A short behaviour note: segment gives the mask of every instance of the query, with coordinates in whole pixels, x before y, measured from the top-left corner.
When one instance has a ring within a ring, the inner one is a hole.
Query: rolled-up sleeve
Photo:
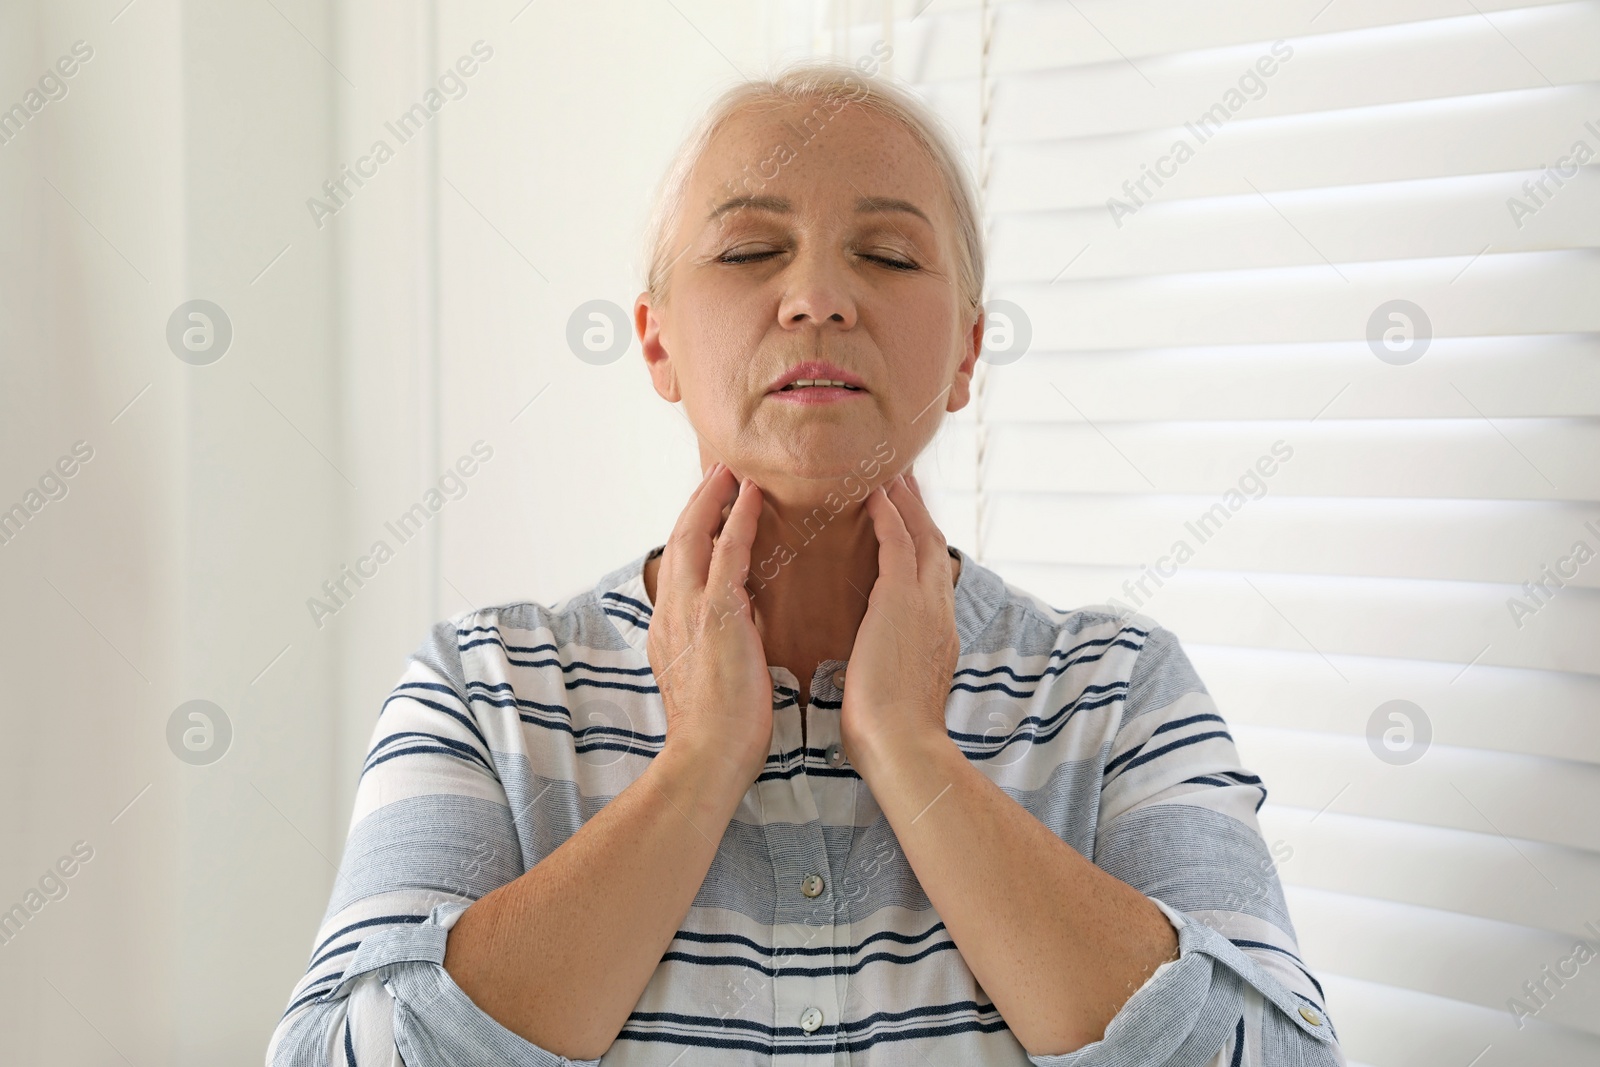
[[[328,908],[314,941],[310,962],[273,1034],[266,1055],[266,1067],[352,1067],[404,1062],[409,1067],[450,1067],[471,1062],[533,1067],[594,1067],[600,1060],[572,1061],[523,1039],[480,1010],[443,968],[448,932],[472,901],[519,876],[525,868],[506,793],[494,771],[489,743],[472,712],[461,675],[457,619],[440,624],[408,662],[400,681],[381,710],[361,776],[348,837]]]
[[[1141,615],[1125,625],[1144,634],[1103,776],[1093,862],[1151,898],[1177,931],[1179,955],[1158,967],[1122,1006],[1101,1039],[1067,1054],[1028,1056],[1037,1067],[1229,1067],[1264,1063],[1279,1067],[1346,1065],[1321,987],[1300,956],[1274,860],[1255,817],[1267,794],[1260,778],[1241,767],[1233,738],[1175,636]]]

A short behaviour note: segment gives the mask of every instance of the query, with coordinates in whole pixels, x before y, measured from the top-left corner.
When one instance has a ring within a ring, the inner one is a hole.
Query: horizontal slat
[[[1427,714],[1435,744],[1600,763],[1600,677],[1577,673],[1485,666],[1480,662],[1464,675],[1461,664],[1342,655],[1336,661],[1350,683],[1330,685],[1328,666],[1313,652],[1212,645],[1185,640],[1182,645],[1227,720],[1237,724],[1364,737],[1375,709],[1398,696],[1416,703]]]
[[[1088,411],[1089,423],[999,425],[987,427],[986,488],[989,493],[1202,493],[1217,497],[1240,481],[1279,440],[1294,453],[1270,477],[1273,496],[1387,497],[1593,501],[1600,498],[1600,424],[1588,419],[1487,419],[1472,417],[1423,420],[1312,420],[1227,423],[1101,423]],[[947,486],[972,486],[976,449],[970,420],[945,424],[936,456],[926,461]],[[1078,413],[1063,399],[1064,419],[1078,419]]]
[[[1373,980],[1504,1012],[1507,998],[1520,993],[1521,982],[1542,977],[1541,969],[1573,954],[1572,938],[1448,912],[1301,888],[1291,894],[1289,905],[1301,923],[1318,928],[1314,950],[1306,948],[1309,961],[1342,975]],[[1600,982],[1585,981],[1582,972],[1597,963],[1591,959],[1539,1014],[1538,1021],[1567,1027],[1593,1035],[1600,1034]]]
[[[1600,588],[1600,506],[1538,501],[1503,501],[1376,499],[1315,499],[1270,496],[1270,480],[1254,480],[1265,495],[1256,500],[1239,493],[1240,510],[1232,513],[1213,496],[992,494],[988,548],[998,558],[1069,562],[1122,569],[1129,580],[1139,581],[1145,568],[1218,570],[1435,579],[1520,585],[1571,553],[1580,540],[1593,565],[1572,559],[1561,567],[1572,573],[1568,587]]]
[[[1338,264],[1132,278],[996,286],[992,295],[1018,305],[1031,323],[1034,348],[1067,351],[1277,342],[1365,340],[1369,321],[1380,306],[1400,296],[1423,308],[1434,337],[1600,332],[1600,253],[1585,251],[1486,254],[1476,257]]]
[[[1593,149],[1600,146],[1584,124],[1600,114],[1600,83],[1485,94],[1460,99],[1373,106],[1291,117],[1256,119],[1241,113],[1195,151],[1156,199],[1163,200],[1301,189],[1543,169],[1584,137]],[[994,213],[1104,206],[1108,197],[1121,194],[1121,185],[1172,152],[1175,138],[1168,130],[1082,140],[1061,140],[996,146],[986,209]]]
[[[1131,215],[1112,216],[1105,205],[1061,211],[1040,211],[1001,215],[993,224],[990,279],[993,285],[1138,276],[1151,273],[1188,273],[1344,263],[1475,256],[1487,249],[1497,253],[1600,247],[1600,169],[1586,168],[1564,179],[1544,177],[1544,191],[1536,186],[1543,174],[1535,171],[1279,192],[1265,196],[1255,193],[1190,200],[1170,198],[1149,183],[1144,188],[1156,198]],[[1124,205],[1134,205],[1126,191],[1113,190]],[[1082,250],[1063,272],[1063,263]],[[1599,133],[1591,138],[1600,153]]]
[[[1422,27],[1406,25],[1154,57],[1132,64],[1120,61],[996,77],[989,143],[1096,137],[1161,129],[1182,137],[1189,123],[1192,144],[1200,144],[1205,113],[1216,107],[1210,129],[1240,118],[1267,118],[1403,102],[1470,96],[1600,79],[1600,8],[1573,2],[1509,13],[1490,21],[1467,8],[1458,18],[1434,20]],[[935,106],[960,121],[976,123],[977,87],[971,80],[928,87]],[[1350,78],[1351,69],[1362,69],[1364,77]],[[963,107],[973,110],[970,120],[962,116]]]
[[[1600,853],[1520,840],[1515,849],[1486,827],[1479,832],[1410,824],[1393,820],[1281,807],[1270,798],[1259,814],[1263,835],[1272,844],[1276,869],[1284,884],[1449,911],[1571,937],[1595,937],[1583,928],[1584,922],[1600,923]],[[1528,867],[1522,855],[1546,875],[1549,883]]]
[[[1463,6],[1450,0],[1324,0],[1217,0],[1199,6],[1174,4],[1169,0],[1000,0],[994,6],[997,25],[991,65],[996,74],[1079,65],[1123,63],[1152,56],[1409,23],[1461,17]],[[897,60],[902,60],[901,74],[920,81],[969,77],[977,70],[974,42],[980,35],[977,0],[911,0],[910,9],[919,13],[915,19],[900,18],[896,27]],[[859,51],[881,36],[881,20],[875,6],[857,4],[851,8],[858,24],[852,41]],[[1545,6],[1538,0],[1474,0],[1474,8],[1489,13]],[[906,15],[907,0],[899,0],[896,12]]]
[[[1502,1005],[1490,1009],[1372,981],[1348,977],[1325,969],[1318,976],[1325,988],[1346,1055],[1377,1067],[1563,1067],[1600,1062],[1600,1036],[1557,1025],[1543,1025],[1536,1021],[1519,1030]],[[1319,946],[1338,938],[1367,935],[1346,931],[1340,922],[1330,922],[1327,930],[1301,921],[1302,947],[1308,937]]]
[[[1376,758],[1365,738],[1236,725],[1232,727],[1244,765],[1262,777],[1272,802],[1315,812],[1322,810],[1493,835],[1504,845],[1504,882],[1540,896],[1562,891],[1560,884],[1529,855],[1516,850],[1518,840],[1600,853],[1600,822],[1593,817],[1600,794],[1600,765],[1432,744],[1417,762],[1395,767]]]
[[[1125,601],[1177,633],[1183,641],[1316,652],[1327,661],[1329,686],[1348,686],[1348,676],[1338,664],[1341,654],[1515,667],[1600,674],[1600,594],[1588,589],[1565,588],[1518,629],[1505,604],[1512,587],[1417,580],[1338,578],[1188,571],[1168,581],[1152,599]],[[1114,569],[1026,563],[996,559],[989,564],[1012,582],[1057,606],[1087,606],[1125,595],[1120,586],[1126,575]],[[1470,668],[1457,684],[1469,684]]]
[[[1488,417],[1600,415],[1600,335],[1575,334],[1470,338],[1435,338],[1420,361],[1397,367],[1376,359],[1365,341],[1179,348],[1067,353],[1033,350],[1011,364],[986,366],[985,419],[989,424],[1062,420],[1065,396],[1099,426],[1121,421],[1303,419],[1322,411],[1319,422],[1358,418],[1459,417],[1466,408],[1463,393]],[[970,406],[955,418],[971,418]]]

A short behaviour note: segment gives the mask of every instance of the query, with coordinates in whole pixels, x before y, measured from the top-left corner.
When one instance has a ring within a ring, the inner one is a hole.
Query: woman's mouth
[[[787,402],[806,404],[819,404],[840,401],[866,391],[838,380],[826,379],[797,379],[797,380],[767,395]]]

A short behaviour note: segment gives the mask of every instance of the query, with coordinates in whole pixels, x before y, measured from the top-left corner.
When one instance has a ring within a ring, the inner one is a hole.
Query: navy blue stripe
[[[525,724],[568,735],[574,738],[575,753],[580,754],[592,751],[608,750],[652,757],[658,753],[665,742],[665,735],[644,734],[610,726],[590,726],[575,730],[569,722],[561,719],[551,720],[524,713],[519,713],[519,720]],[[613,736],[615,740],[604,739],[595,741],[581,740],[592,735]],[[641,743],[637,744],[628,743],[630,739]]]
[[[1243,783],[1226,779],[1209,776],[1200,776],[1184,780],[1183,784],[1200,784],[1218,787],[1233,787]],[[1256,801],[1254,810],[1258,813],[1267,799],[1268,793],[1267,789],[1261,785],[1256,785],[1261,795]],[[1220,772],[1225,774],[1229,772]],[[1231,777],[1240,777],[1236,775]]]
[[[424,699],[408,693],[397,692],[386,700],[380,711],[380,716],[392,701],[399,699],[408,699],[422,705],[447,714],[462,723],[482,744],[484,750],[489,751],[489,743],[476,724],[470,717],[436,702]],[[465,704],[466,700],[458,694],[454,694]]]
[[[353,1049],[351,1034],[352,1017],[347,1010],[344,1025],[345,1038],[344,1045],[347,1062],[347,1067],[357,1067],[357,1063]]]
[[[1063,725],[1079,710],[1086,710],[1102,706],[1122,697],[1127,687],[1126,682],[1115,682],[1107,684],[1087,686],[1079,693],[1055,712],[1046,717],[1028,716],[1019,721],[1013,731],[1012,736],[1019,734],[1024,726],[1032,724],[1039,728]],[[994,738],[985,734],[975,734],[958,731],[947,731],[948,735],[959,744],[963,742],[993,744]],[[1085,697],[1097,696],[1103,693],[1111,694],[1107,699],[1085,704]],[[1046,740],[1055,736],[1058,729],[1040,737]]]
[[[1263,949],[1277,952],[1289,957],[1316,989],[1319,994],[1326,1000],[1326,994],[1320,984],[1304,965],[1300,957],[1293,952],[1272,944],[1248,939],[1229,939],[1236,945],[1242,948],[1246,947]],[[1322,1005],[1297,993],[1301,997],[1320,1009]]]
[[[953,941],[947,940],[927,947],[912,955],[902,956],[887,952],[872,953],[851,964],[810,967],[796,966],[772,966],[740,956],[706,956],[668,950],[663,956],[662,961],[674,961],[700,966],[736,966],[759,972],[766,977],[789,976],[823,977],[840,974],[855,975],[870,964],[882,962],[897,965],[909,965],[939,952],[954,950],[956,946]]]
[[[285,1017],[303,1005],[324,998],[327,993],[338,986],[343,979],[343,971],[329,980],[330,984],[324,988],[309,992],[290,1004],[284,1015]]]
[[[314,954],[321,951],[328,945],[340,937],[355,930],[382,924],[420,924],[426,921],[427,915],[402,915],[380,916],[356,922],[342,928],[331,934],[313,950]]]
[[[966,683],[959,683],[951,687],[952,691],[963,689],[973,692],[985,692],[1001,690],[1014,696],[1025,697],[1032,696],[1038,689],[1016,692],[997,682],[983,686],[973,686]],[[1047,669],[1045,674],[1061,674],[1071,667],[1100,660],[1106,654],[1102,652],[1084,656],[1078,659]],[[1137,649],[1141,647],[1119,642],[1127,647]]]
[[[569,716],[569,709],[561,704],[551,704],[520,697],[495,697],[476,692],[471,692],[468,699],[474,703],[483,703],[500,708],[529,708],[559,717]],[[488,688],[480,683],[469,683],[469,686],[480,686]]]
[[[519,697],[515,698],[501,698],[484,695],[475,692],[469,697],[473,702],[487,704],[492,707],[505,708],[532,709],[566,722],[570,720],[570,709],[561,704],[551,704]],[[622,734],[658,742],[665,741],[665,735],[646,734],[611,728]],[[523,714],[522,719],[529,722],[540,722]],[[586,726],[579,731],[580,735],[585,730],[596,728]]]
[[[795,1055],[810,1055],[841,1048],[851,1052],[863,1051],[881,1043],[950,1036],[962,1033],[991,1033],[1008,1030],[1008,1025],[997,1015],[989,1022],[974,1020],[879,1033],[865,1038],[847,1038],[842,1042],[838,1041],[838,1027],[825,1027],[810,1036],[798,1027],[775,1028],[775,1036],[796,1038],[793,1042],[774,1041],[770,1042],[709,1037],[699,1034],[662,1033],[656,1034],[630,1030],[625,1027],[618,1037],[640,1042],[742,1050],[766,1056]],[[890,1013],[876,1013],[864,1023],[887,1018]],[[731,1020],[718,1020],[713,1024],[725,1029]]]
[[[307,968],[308,972],[314,970],[329,959],[339,955],[355,951],[360,945],[362,941],[354,941],[329,951],[320,957],[314,958]]]
[[[464,705],[464,700],[459,692],[450,686],[437,683],[412,681],[399,683],[395,688],[395,695],[414,689],[441,693],[453,697]]]
[[[592,664],[580,659],[565,663],[559,658],[559,650],[548,644],[528,647],[507,645],[499,637],[481,639],[461,646],[463,651],[482,645],[492,645],[500,648],[507,653],[508,661],[518,666],[534,668],[559,667],[564,673],[575,670],[584,670],[599,674],[616,674],[636,676],[652,673],[650,666],[628,667]],[[512,659],[512,654],[533,656],[543,651],[557,654],[551,657],[528,659]],[[496,688],[510,688],[508,684],[502,683]]]
[[[1123,763],[1130,761],[1130,766],[1138,764],[1135,758],[1145,746],[1161,734],[1203,721],[1225,722],[1220,716],[1214,713],[1202,713],[1180,720],[1175,720],[1164,724],[1156,729],[1149,738],[1112,759],[1107,764],[1103,772],[1108,776]]]
[[[536,653],[542,651],[558,651],[557,646],[552,643],[545,643],[529,646],[509,646],[505,644],[498,626],[479,626],[466,629],[457,629],[458,638],[477,633],[493,635],[493,640],[477,639],[458,647],[462,650],[484,644],[498,644],[503,648],[526,653]]]
[[[1119,774],[1159,758],[1171,752],[1209,739],[1224,738],[1232,741],[1231,735],[1225,730],[1219,730],[1195,735],[1175,741],[1157,750],[1141,755],[1127,764]]]
[[[1026,737],[1019,735],[1012,736],[998,749],[992,752],[985,753],[964,749],[970,759],[988,759],[998,755],[1012,743],[1026,740],[1034,744],[1045,744],[1055,739],[1070,723],[1071,718],[1079,711],[1093,710],[1124,699],[1124,694],[1117,693],[1098,700],[1072,706],[1065,717],[1048,730]]]
[[[603,611],[606,615],[625,620],[634,625],[642,629],[648,630],[649,626],[648,622],[626,611],[609,607],[604,607]]]
[[[1073,666],[1099,661],[1107,654],[1105,650],[1073,660],[1049,667],[1040,675],[1018,676],[1018,680],[1037,681],[1049,676],[1062,674]],[[973,686],[966,683],[958,683],[952,687],[952,691],[963,689],[973,692],[984,692],[1002,690],[1015,696],[1027,697],[1032,695],[1037,689],[1024,692],[1016,692],[999,683],[994,683],[984,686]],[[1139,651],[1143,646],[1119,640],[1111,643]],[[993,673],[1004,670],[1008,673],[1016,674],[1008,668],[990,668],[986,673]],[[969,672],[977,673],[975,669],[968,668],[956,672],[956,676]]]
[[[1242,1015],[1237,1022],[1234,1039],[1234,1048],[1231,1060],[1230,1067],[1240,1067],[1241,1063],[1244,1043],[1244,1019]]]
[[[476,762],[468,759],[452,749],[439,746],[417,746],[386,754],[373,760],[361,771],[361,778],[370,770],[393,759],[415,754],[443,754],[467,763],[477,766]]]
[[[647,617],[653,615],[651,606],[643,602],[616,592],[609,591],[601,595],[603,600],[619,602],[632,606]]]
[[[816,955],[835,954],[852,955],[881,940],[890,940],[906,945],[917,944],[945,929],[945,924],[941,920],[920,934],[903,934],[889,929],[871,935],[854,945],[804,947],[800,948],[780,948],[764,945],[742,935],[734,934],[710,934],[679,930],[674,940],[704,944],[737,944],[759,953],[770,956],[780,953],[787,955]]]
[[[955,677],[970,675],[974,677],[986,677],[1003,672],[1018,682],[1036,682],[1053,674],[1058,674],[1073,664],[1050,665],[1043,673],[1028,675],[1019,673],[1011,667],[1004,665],[988,668],[963,668],[955,672]],[[1092,639],[1064,650],[1051,650],[1047,661],[1070,658],[1074,653],[1090,647],[1119,645],[1138,651],[1143,644],[1137,645],[1121,640],[1121,633],[1132,632],[1142,638],[1149,636],[1147,632],[1128,627],[1112,637]]]
[[[491,763],[480,753],[465,743],[424,731],[399,731],[386,736],[373,750],[364,769],[373,765],[370,757],[390,745],[396,738],[413,737],[424,737],[469,756],[488,769],[493,770]]]

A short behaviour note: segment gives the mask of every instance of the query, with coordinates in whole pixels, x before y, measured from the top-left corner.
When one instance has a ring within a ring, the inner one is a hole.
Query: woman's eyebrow
[[[894,211],[914,214],[932,227],[932,221],[927,214],[910,202],[902,199],[886,197],[865,197],[857,201],[856,209],[858,213],[869,212],[885,212]]]
[[[707,221],[713,221],[730,212],[743,209],[752,209],[787,215],[793,211],[792,204],[786,199],[770,196],[744,196],[730,199],[715,207],[707,217]]]
[[[744,196],[730,199],[715,207],[708,216],[707,221],[713,221],[732,211],[743,209],[753,209],[779,214],[789,214],[793,212],[793,205],[788,199],[771,196]],[[932,226],[932,222],[928,215],[909,201],[890,197],[863,197],[856,202],[857,213],[880,213],[894,211],[914,214]]]

